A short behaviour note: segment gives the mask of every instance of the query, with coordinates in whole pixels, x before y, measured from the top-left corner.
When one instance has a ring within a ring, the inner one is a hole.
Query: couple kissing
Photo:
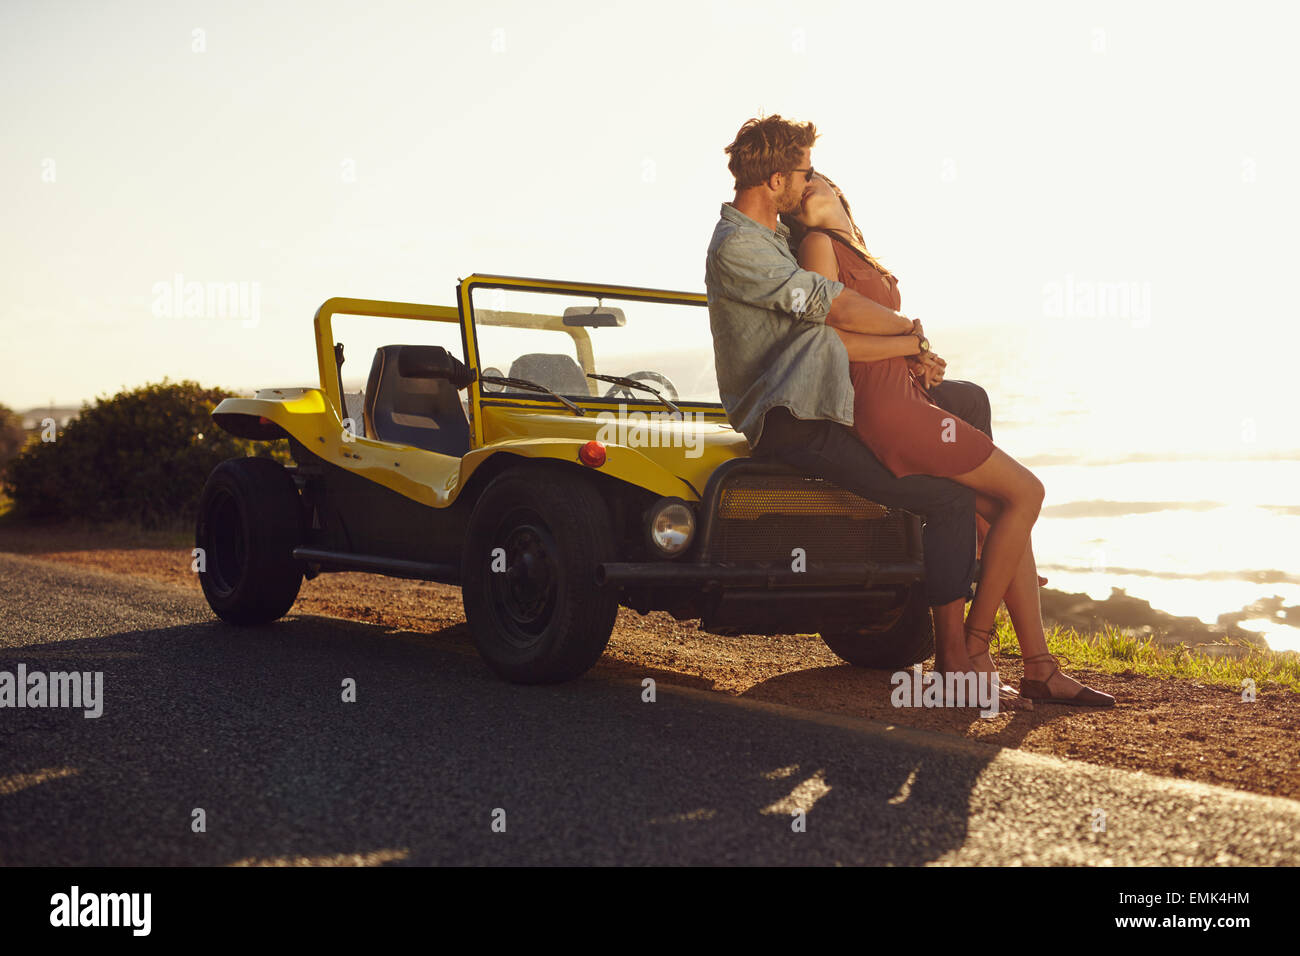
[[[1005,602],[1024,656],[1024,675],[1019,688],[1001,685],[1002,706],[1032,708],[1034,701],[1109,708],[1115,699],[1067,676],[1047,649],[1030,537],[1045,491],[1036,476],[993,443],[988,395],[975,383],[945,379],[946,362],[933,351],[920,321],[903,316],[897,278],[871,254],[842,191],[811,163],[816,127],[774,116],[746,121],[726,151],[736,197],[724,204],[707,252],[705,280],[720,397],[733,426],[745,435],[754,456],[774,458],[888,507],[904,509],[922,517],[926,599],[933,615],[938,672],[997,676],[989,647],[997,610]],[[979,585],[967,611],[966,600],[979,567]]]

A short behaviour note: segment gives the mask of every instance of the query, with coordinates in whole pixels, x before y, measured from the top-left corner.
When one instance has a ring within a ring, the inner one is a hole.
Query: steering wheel
[[[655,371],[643,370],[627,374],[622,377],[638,381],[643,381],[655,388],[669,400],[674,401],[678,399],[679,395],[675,385],[665,376]],[[645,398],[644,393],[638,393],[625,386],[613,384],[603,397],[612,397],[621,393],[633,398]]]

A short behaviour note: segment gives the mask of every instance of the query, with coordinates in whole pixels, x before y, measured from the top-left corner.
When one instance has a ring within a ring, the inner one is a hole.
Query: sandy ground
[[[1007,711],[992,719],[980,719],[976,710],[891,707],[889,673],[843,665],[815,635],[719,637],[658,613],[643,617],[624,608],[596,674],[656,681],[953,734],[997,745],[1158,775],[1201,781],[1263,794],[1300,798],[1300,694],[1261,684],[1256,702],[1244,704],[1238,691],[1181,680],[1151,678],[1132,674],[1107,675],[1066,667],[1078,679],[1118,698],[1114,710],[1099,710],[1040,704],[1033,712]],[[423,634],[443,647],[469,655],[476,654],[464,620],[458,588],[366,574],[334,574],[305,582],[293,614],[335,616]],[[0,530],[0,549],[198,589],[188,549],[133,546],[130,540],[115,540],[113,548],[100,547],[83,533],[7,528]],[[1004,680],[1017,684],[1023,674],[1017,656],[994,654]]]

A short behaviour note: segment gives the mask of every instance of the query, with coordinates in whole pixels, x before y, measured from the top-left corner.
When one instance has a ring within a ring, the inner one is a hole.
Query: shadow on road
[[[553,687],[517,687],[495,679],[455,632],[415,635],[335,619],[296,617],[262,628],[235,628],[214,621],[0,649],[0,670],[91,670],[104,672],[104,715],[92,720],[71,709],[6,709],[0,755],[0,862],[9,865],[227,864],[239,861],[333,861],[349,857],[389,863],[923,863],[961,845],[966,835],[963,798],[988,759],[966,752],[918,753],[914,747],[853,728],[812,722],[702,694],[662,688],[655,703],[643,702],[640,682],[591,678]],[[345,679],[356,681],[356,703],[342,701]],[[198,807],[206,815],[206,833],[191,829]],[[791,828],[796,809],[805,813],[803,832]],[[816,682],[817,672],[787,679]]]

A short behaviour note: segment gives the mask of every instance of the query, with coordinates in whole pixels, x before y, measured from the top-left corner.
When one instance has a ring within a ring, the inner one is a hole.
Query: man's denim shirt
[[[789,228],[780,222],[774,232],[724,202],[707,254],[705,280],[720,397],[733,427],[744,434],[752,448],[758,444],[766,411],[782,404],[800,419],[828,419],[850,426],[853,422],[854,393],[849,376],[847,352],[836,330],[824,323],[833,299],[845,288],[842,283],[801,268],[788,247]]]

